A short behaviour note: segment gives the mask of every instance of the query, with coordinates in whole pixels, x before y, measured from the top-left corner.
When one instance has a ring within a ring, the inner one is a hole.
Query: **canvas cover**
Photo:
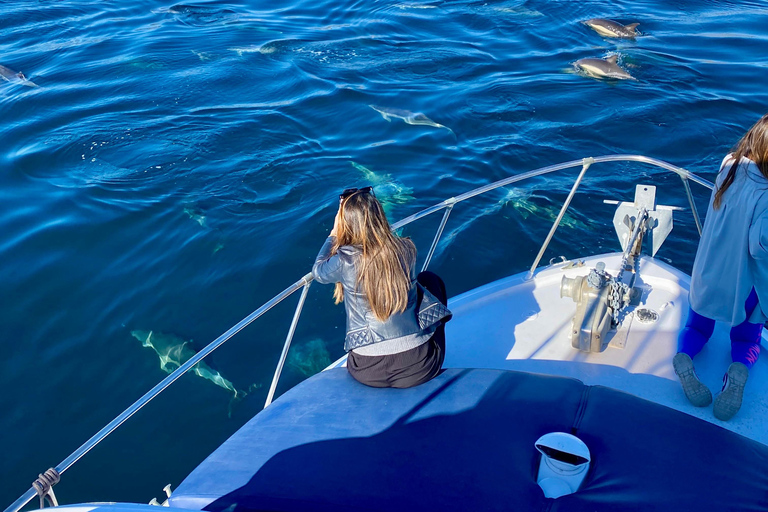
[[[691,416],[609,388],[587,386],[574,379],[510,371],[451,368],[424,385],[405,390],[370,388],[357,383],[341,367],[316,375],[286,393],[227,440],[182,482],[170,500],[172,506],[222,512],[259,510],[282,511],[465,511],[469,510],[582,511],[611,510],[765,510],[768,506],[768,447]],[[540,456],[533,444],[543,434],[556,431],[573,433],[587,443],[594,463],[580,492],[554,500],[545,498],[535,479]]]

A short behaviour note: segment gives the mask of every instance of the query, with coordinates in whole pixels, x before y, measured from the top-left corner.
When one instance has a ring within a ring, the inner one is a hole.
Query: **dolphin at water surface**
[[[604,59],[590,58],[580,59],[575,62],[574,66],[592,77],[601,78],[628,79],[637,80],[617,64],[618,55],[612,55]]]
[[[453,133],[451,129],[445,126],[435,122],[422,113],[415,113],[406,110],[382,107],[373,105],[368,106],[381,114],[381,116],[390,123],[392,118],[402,119],[405,123],[413,125],[424,125],[439,128],[443,128]]]
[[[23,73],[19,72],[15,72],[6,66],[0,65],[0,76],[5,80],[9,82],[19,82],[23,85],[31,87],[39,87],[38,85],[27,79]]]
[[[635,29],[640,23],[634,23],[625,25],[606,19],[595,18],[584,21],[583,23],[591,28],[604,37],[621,38],[635,38],[637,34]]]

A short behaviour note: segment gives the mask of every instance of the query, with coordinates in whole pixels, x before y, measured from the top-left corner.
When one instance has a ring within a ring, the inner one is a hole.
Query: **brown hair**
[[[732,151],[734,161],[721,185],[717,189],[714,199],[713,204],[714,209],[719,209],[722,201],[722,197],[725,192],[733,182],[735,178],[736,171],[743,156],[751,160],[756,164],[762,175],[768,179],[768,114],[766,114],[752,126],[746,134],[741,138]]]
[[[332,249],[332,254],[336,253],[341,246],[349,245],[361,247],[362,255],[357,271],[357,288],[362,289],[376,318],[385,322],[392,314],[406,311],[411,283],[410,270],[416,259],[416,250],[412,240],[394,235],[381,205],[371,192],[358,191],[341,201],[335,244]],[[337,304],[343,300],[343,288],[341,283],[337,283],[333,294]]]

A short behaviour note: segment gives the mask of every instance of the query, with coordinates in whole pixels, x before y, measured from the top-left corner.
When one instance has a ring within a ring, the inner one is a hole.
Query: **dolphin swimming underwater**
[[[539,11],[532,9],[530,9],[521,4],[515,7],[494,7],[493,10],[500,13],[517,16],[523,18],[541,17],[545,15]]]
[[[623,38],[635,38],[637,35],[635,29],[640,23],[634,23],[625,25],[606,19],[595,18],[584,21],[583,23],[591,28],[604,37]]]
[[[202,227],[207,227],[207,222],[206,217],[203,211],[198,206],[194,205],[189,205],[184,207],[184,211],[189,217],[191,219],[198,223]]]
[[[604,59],[590,58],[580,59],[574,62],[574,66],[592,77],[601,78],[628,79],[637,80],[617,64],[618,55],[612,55]]]
[[[227,14],[231,14],[236,12],[230,9],[224,9],[214,6],[207,5],[177,4],[167,8],[167,11],[171,13],[195,15],[200,16],[220,14],[222,13]]]
[[[39,87],[38,85],[31,81],[26,78],[23,73],[19,72],[15,72],[5,66],[0,65],[0,76],[5,80],[9,82],[19,82],[23,85],[31,87]]]
[[[391,122],[392,118],[402,119],[405,123],[413,125],[424,125],[439,128],[443,128],[453,133],[451,129],[445,126],[435,122],[422,113],[416,113],[400,109],[392,109],[373,105],[369,105],[369,107],[378,112],[379,112],[386,121]]]
[[[322,371],[329,366],[332,362],[324,341],[318,338],[315,338],[306,343],[299,343],[292,347],[287,358],[286,364],[305,376],[312,376]]]
[[[559,208],[534,202],[532,199],[539,199],[539,203],[552,201],[547,196],[536,193],[530,189],[512,187],[504,189],[506,194],[495,205],[491,206],[486,212],[493,213],[509,206],[513,208],[523,219],[527,219],[532,215],[551,222],[555,220],[559,213]],[[589,229],[588,225],[574,217],[571,213],[566,212],[562,218],[559,225],[563,227],[574,229]]]
[[[141,342],[144,347],[152,348],[160,358],[160,366],[166,373],[171,373],[196,354],[190,341],[184,340],[174,335],[150,331],[133,330],[130,334]],[[233,402],[241,399],[254,389],[261,386],[253,385],[248,391],[238,390],[231,381],[225,378],[217,371],[207,365],[204,361],[199,361],[190,371],[231,392],[233,396],[230,406]]]
[[[208,52],[192,50],[189,50],[198,57],[203,62],[212,60],[214,57],[213,53]]]
[[[176,19],[183,24],[193,26],[202,26],[213,23],[219,23],[228,24],[239,20],[239,14],[233,10],[228,8],[222,8],[215,5],[209,5],[201,4],[197,5],[191,4],[177,4],[169,7],[153,10],[152,13],[165,13],[175,15]]]
[[[509,211],[512,211],[524,221],[532,216],[552,223],[557,217],[561,208],[552,205],[552,200],[546,194],[548,189],[540,189],[545,194],[538,194],[536,190],[514,187],[506,187],[498,189],[498,193],[503,193],[497,201],[484,208],[479,209],[466,220],[458,226],[446,231],[437,247],[433,256],[435,260],[442,256],[447,248],[453,244],[461,234],[482,219],[500,214],[506,219],[512,218]],[[559,227],[577,230],[591,230],[590,226],[577,218],[570,212],[566,212],[560,222]],[[522,221],[520,228],[528,232],[528,223]]]
[[[195,222],[205,231],[211,235],[215,235],[217,239],[211,254],[215,254],[226,246],[224,245],[226,237],[219,228],[209,226],[206,213],[197,203],[187,203],[184,207],[184,212],[189,218]]]
[[[386,214],[389,216],[394,205],[399,205],[404,204],[415,199],[413,195],[413,188],[407,186],[395,179],[389,174],[378,174],[364,166],[351,160],[350,164],[363,175],[363,181],[373,187],[374,193],[380,202]]]

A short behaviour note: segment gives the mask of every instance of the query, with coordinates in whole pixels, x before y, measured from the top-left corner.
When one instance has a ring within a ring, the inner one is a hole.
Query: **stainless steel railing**
[[[629,161],[650,164],[678,174],[682,181],[697,228],[701,235],[701,223],[690,188],[689,181],[713,190],[714,184],[686,170],[663,161],[639,155],[609,155],[571,161],[534,170],[508,177],[448,199],[414,214],[393,224],[391,229],[396,230],[439,211],[445,210],[441,222],[428,252],[422,270],[426,270],[431,260],[451,212],[456,204],[499,188],[539,176],[571,168],[582,167],[565,201],[529,271],[532,277],[585,174],[592,165],[598,163]],[[304,305],[308,290],[313,278],[310,272],[275,296],[217,338],[151,389],[53,469],[60,474],[64,472],[145,405],[208,355],[252,322],[297,291],[302,290],[265,403],[265,409],[271,403]],[[33,486],[3,512],[17,512],[27,504],[38,494]]]

